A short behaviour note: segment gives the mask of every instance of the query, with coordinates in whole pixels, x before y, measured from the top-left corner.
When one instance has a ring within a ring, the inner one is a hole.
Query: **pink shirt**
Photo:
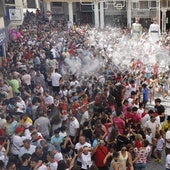
[[[140,115],[136,113],[137,114],[132,114],[132,120],[135,122],[140,122],[141,120],[141,119]]]
[[[119,117],[115,117],[114,119],[113,117],[113,123],[118,129],[121,135],[122,134],[123,134],[125,123],[125,121]]]

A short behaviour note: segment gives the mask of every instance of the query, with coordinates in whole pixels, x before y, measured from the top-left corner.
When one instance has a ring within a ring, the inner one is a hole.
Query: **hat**
[[[16,135],[17,134],[24,131],[24,127],[19,126],[19,128],[18,126],[15,130]]]

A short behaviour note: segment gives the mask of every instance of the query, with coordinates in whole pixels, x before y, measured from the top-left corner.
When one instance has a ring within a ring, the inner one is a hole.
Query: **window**
[[[140,9],[148,9],[148,1],[140,1]]]
[[[27,8],[36,8],[36,5],[35,0],[27,0]]]
[[[5,0],[5,4],[15,4],[15,0]]]
[[[135,3],[137,2],[133,3],[132,7],[133,5],[133,9],[138,9],[139,7],[139,3]]]
[[[152,9],[156,8],[157,6],[157,5],[156,1],[149,1],[149,8]]]
[[[52,2],[52,6],[55,7],[61,7],[62,6],[62,2]]]

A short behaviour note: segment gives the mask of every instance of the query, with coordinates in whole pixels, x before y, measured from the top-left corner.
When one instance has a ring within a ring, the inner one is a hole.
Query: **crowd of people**
[[[145,170],[151,159],[155,159],[159,163],[163,162],[162,155],[166,151],[166,170],[170,170],[170,116],[165,116],[166,111],[162,103],[161,99],[165,100],[168,95],[169,85],[169,72],[160,72],[157,63],[154,64],[153,70],[147,71],[143,63],[138,59],[133,58],[127,65],[127,69],[123,72],[121,66],[114,63],[108,55],[106,46],[101,47],[101,42],[95,43],[90,32],[93,28],[89,25],[74,25],[69,28],[66,22],[59,22],[44,20],[42,18],[31,13],[26,14],[24,24],[17,29],[20,34],[18,38],[13,39],[12,34],[7,45],[6,57],[4,58],[1,69],[0,91],[0,169],[11,170],[15,169],[22,170],[71,170],[75,169],[86,170]],[[128,34],[128,30],[116,30],[120,33],[112,42],[115,48],[123,36]],[[169,48],[169,43],[166,41],[168,36],[163,39],[162,46]],[[148,108],[149,103],[154,104],[154,108]],[[111,40],[108,33],[108,41]]]

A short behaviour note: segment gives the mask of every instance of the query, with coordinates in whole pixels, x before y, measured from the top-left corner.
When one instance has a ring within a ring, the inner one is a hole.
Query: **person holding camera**
[[[100,140],[97,145],[94,149],[94,160],[96,167],[97,165],[98,170],[107,170],[109,169],[108,166],[104,161],[104,160],[108,153],[108,149],[103,140]]]
[[[92,148],[87,146],[85,146],[79,150],[78,157],[80,158],[82,165],[81,166],[81,170],[90,170],[92,166],[93,162],[92,161],[92,157],[93,151],[92,153]]]

